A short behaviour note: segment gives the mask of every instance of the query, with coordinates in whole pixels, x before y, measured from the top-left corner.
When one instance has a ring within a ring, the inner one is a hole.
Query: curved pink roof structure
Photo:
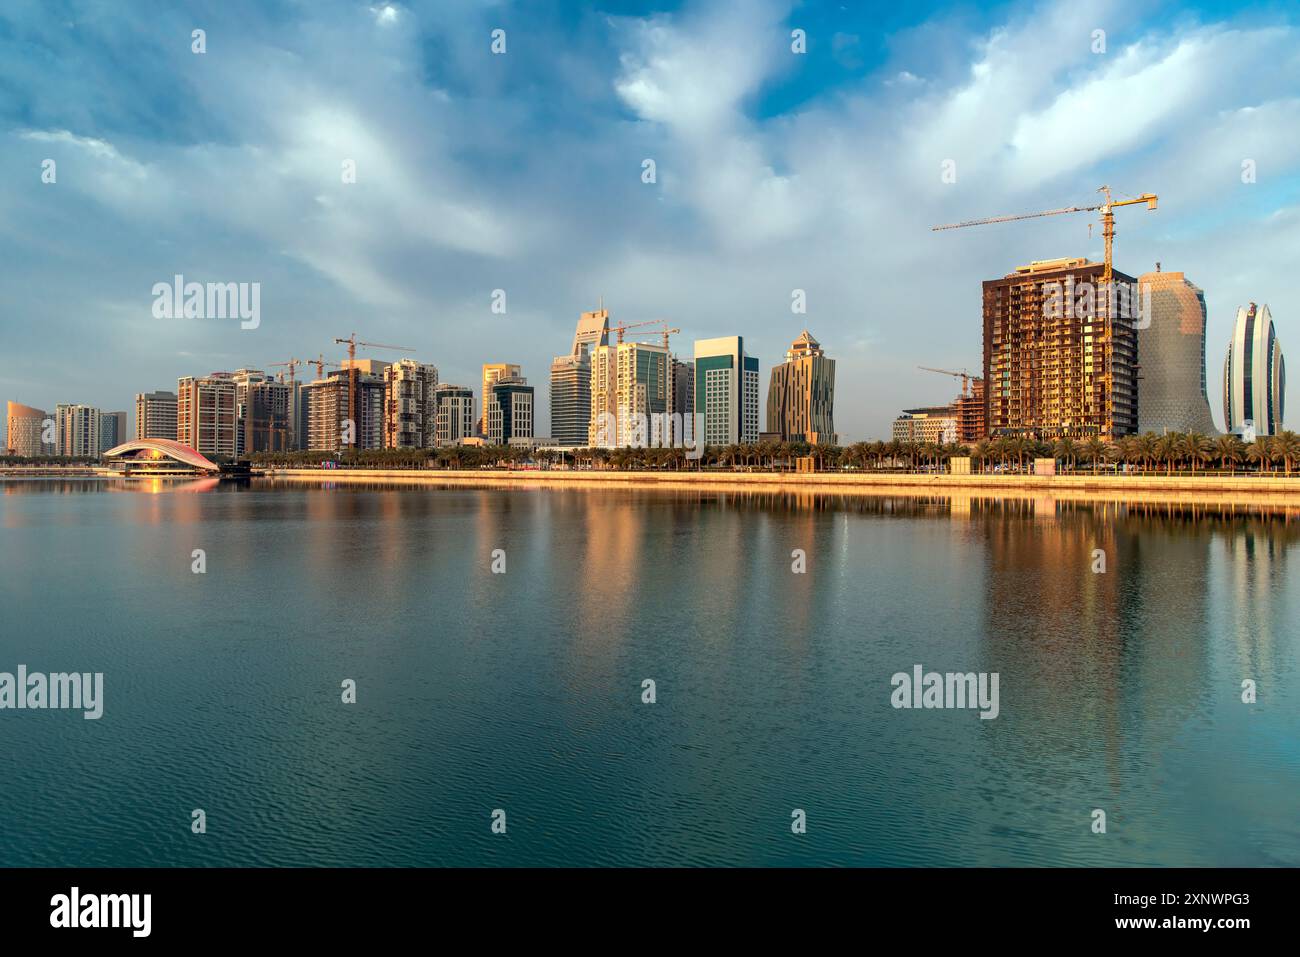
[[[119,458],[133,452],[154,452],[196,469],[215,472],[219,471],[219,466],[188,446],[173,440],[154,438],[130,440],[103,453],[105,459]]]

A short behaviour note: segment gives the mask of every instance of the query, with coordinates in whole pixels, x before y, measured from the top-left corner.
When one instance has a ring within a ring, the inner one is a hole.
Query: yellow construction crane
[[[1104,264],[1103,283],[1109,283],[1113,276],[1113,242],[1115,233],[1113,208],[1146,203],[1148,210],[1156,210],[1158,197],[1154,194],[1145,193],[1135,198],[1117,201],[1112,199],[1110,187],[1104,185],[1097,190],[1107,197],[1104,203],[1085,206],[1073,206],[1027,214],[999,216],[932,227],[932,231],[937,231],[1070,213],[1101,210],[1102,216],[1104,247]]]
[[[932,227],[932,231],[937,231],[1070,213],[1100,210],[1103,229],[1104,249],[1104,267],[1098,299],[1105,295],[1105,301],[1109,303],[1113,273],[1113,244],[1115,233],[1114,208],[1145,203],[1149,211],[1157,209],[1158,195],[1147,193],[1125,200],[1113,200],[1109,186],[1104,185],[1097,190],[1105,195],[1105,202],[1096,205],[1066,207],[1034,213],[993,217]],[[1104,416],[1101,425],[1102,438],[1108,440],[1113,437],[1113,376],[1110,352],[1112,343],[1111,308],[1105,308],[1102,337],[1104,362],[1102,377]]]
[[[661,325],[665,328],[659,331],[663,339],[663,347],[669,348],[669,335],[682,332],[677,328],[670,328],[667,320],[650,320],[640,322],[625,324],[620,321],[615,327],[617,343],[623,343],[625,330],[652,325]]]
[[[954,371],[922,366],[918,366],[919,369],[947,375],[962,379],[962,393],[963,397],[970,397],[969,383],[972,378],[978,378],[972,376],[964,370],[960,371]]]
[[[333,339],[336,344],[348,344],[349,395],[348,399],[349,419],[353,424],[351,444],[355,447],[356,441],[356,436],[359,426],[356,415],[357,407],[357,397],[358,371],[356,365],[356,349],[358,345],[370,348],[378,348],[409,352],[415,351],[410,347],[381,344],[357,340],[355,331],[349,337]]]

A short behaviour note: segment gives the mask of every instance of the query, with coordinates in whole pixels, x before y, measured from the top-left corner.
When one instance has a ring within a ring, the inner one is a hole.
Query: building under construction
[[[974,443],[987,438],[988,434],[985,412],[985,398],[984,381],[981,377],[969,375],[965,370],[955,371],[924,366],[918,366],[922,370],[950,376],[961,380],[962,391],[947,408],[948,414],[956,424],[956,441],[968,444]]]
[[[983,316],[985,412],[989,436],[1026,436],[1042,439],[1099,437],[1108,441],[1137,431],[1136,337],[1132,320],[1119,317],[1125,310],[1104,290],[1104,264],[1077,258],[1033,262],[1004,277],[983,282]],[[1115,271],[1113,282],[1133,285],[1133,278]]]

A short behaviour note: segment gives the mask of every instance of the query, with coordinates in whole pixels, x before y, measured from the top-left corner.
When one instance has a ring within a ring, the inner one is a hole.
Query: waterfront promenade
[[[526,487],[632,488],[642,487],[731,491],[813,491],[823,493],[966,494],[1018,496],[1047,493],[1073,499],[1188,501],[1203,504],[1258,503],[1300,505],[1300,474],[1291,476],[1227,475],[1090,475],[974,474],[834,472],[653,471],[493,469],[489,470],[267,469],[262,473],[268,480],[298,482],[349,482]]]

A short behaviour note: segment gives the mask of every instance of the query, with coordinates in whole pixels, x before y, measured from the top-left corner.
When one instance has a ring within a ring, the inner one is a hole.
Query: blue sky
[[[1300,339],[1300,29],[1289,5],[1110,3],[893,4],[744,2],[697,4],[279,2],[187,4],[8,0],[0,14],[0,397],[50,409],[59,401],[129,410],[135,392],[175,387],[176,377],[316,356],[339,359],[336,335],[409,345],[447,381],[474,384],[483,361],[518,361],[537,389],[545,429],[549,358],[567,349],[577,314],[603,298],[616,320],[671,319],[683,354],[693,339],[741,333],[766,372],[805,326],[839,362],[835,423],[846,440],[884,436],[899,408],[948,401],[955,386],[916,365],[977,370],[981,361],[980,284],[1032,259],[1102,253],[1087,214],[938,234],[934,223],[1092,202],[1097,185],[1161,195],[1159,211],[1120,211],[1115,265],[1125,271],[1182,270],[1207,293],[1210,399],[1218,418],[1222,356],[1238,304],[1269,302],[1285,349]],[[178,273],[195,282],[261,282],[261,324],[153,318],[151,288]],[[791,290],[806,290],[807,314],[791,313]],[[491,30],[506,30],[506,54],[491,53]],[[791,52],[791,30],[806,31],[807,53]],[[506,290],[506,314],[491,312],[492,290]],[[57,182],[41,183],[43,160],[57,161]],[[206,30],[206,53],[191,52],[193,29]],[[342,183],[341,163],[355,160],[358,181]],[[644,159],[656,161],[657,183],[642,183]],[[1245,159],[1256,162],[1256,183],[1241,182]],[[955,161],[956,182],[941,182],[943,161]],[[1106,31],[1106,52],[1092,52],[1094,30]]]

